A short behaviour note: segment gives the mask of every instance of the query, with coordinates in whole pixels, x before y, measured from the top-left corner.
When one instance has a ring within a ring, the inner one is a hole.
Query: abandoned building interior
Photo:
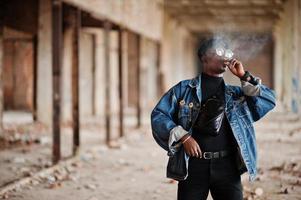
[[[47,156],[51,161],[50,165],[78,154],[80,147],[89,147],[93,145],[105,145],[113,147],[118,141],[133,131],[149,127],[151,109],[166,90],[181,80],[192,78],[200,72],[199,62],[196,53],[196,48],[200,41],[208,36],[215,35],[225,36],[230,39],[234,49],[235,56],[243,61],[246,69],[262,79],[263,83],[275,91],[277,98],[277,106],[274,112],[283,115],[290,113],[295,116],[300,116],[301,112],[301,0],[295,0],[116,0],[112,1],[102,0],[0,0],[0,119],[1,137],[0,150],[14,149],[14,139],[18,141],[33,129],[38,129],[37,134],[30,139],[35,140],[41,136],[48,138]],[[240,85],[239,80],[227,72],[224,79],[231,84]],[[13,181],[12,175],[6,180],[1,181],[2,186]],[[89,128],[94,130],[92,135],[88,133]]]

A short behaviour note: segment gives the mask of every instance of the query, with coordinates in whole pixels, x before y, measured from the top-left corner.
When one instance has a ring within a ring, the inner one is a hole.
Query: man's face
[[[212,48],[208,49],[203,57],[203,62],[206,69],[216,74],[220,74],[224,73],[227,69],[227,67],[225,63],[225,58],[222,56],[217,55],[216,50],[215,48]]]

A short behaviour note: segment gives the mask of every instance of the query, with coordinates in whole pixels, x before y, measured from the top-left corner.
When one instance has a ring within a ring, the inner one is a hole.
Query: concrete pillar
[[[92,92],[93,86],[93,76],[92,72],[93,64],[93,34],[92,34],[84,29],[82,29],[80,39],[80,76],[80,110],[81,116],[83,119],[92,116],[93,111],[92,110],[93,106],[92,105],[93,101],[92,98],[93,90]]]
[[[192,44],[193,38],[189,31],[184,27],[176,21],[169,16],[164,14],[164,21],[162,40],[162,71],[165,75],[164,92],[168,89],[173,85],[177,83],[181,80],[191,78],[196,75],[196,71],[194,59],[196,54],[194,45]],[[183,46],[187,44],[189,46]],[[176,32],[178,34],[173,34]],[[189,60],[189,62],[186,61]]]
[[[111,140],[111,114],[112,116],[111,109],[111,85],[110,60],[110,38],[111,24],[107,21],[106,20],[104,27],[104,51],[105,71],[105,123],[106,139],[106,143],[108,146]]]
[[[301,108],[300,95],[301,89],[300,91],[301,85],[301,77],[298,76],[299,74],[298,58],[300,55],[298,51],[298,40],[300,36],[299,37],[298,30],[298,26],[300,22],[298,18],[298,4],[299,0],[293,0],[292,7],[292,41],[292,54],[292,68],[293,66],[292,73],[292,110],[297,113],[297,112],[301,113]]]
[[[300,57],[301,53],[301,1],[299,0],[298,3],[297,10],[298,16],[297,14],[298,23],[297,21],[298,27],[298,33],[297,33],[299,37],[298,38],[298,62],[299,74],[298,76],[301,82],[301,55]],[[300,85],[300,89],[299,96],[300,100],[299,101],[301,106],[301,87]]]
[[[122,38],[123,36],[122,42],[123,40],[123,70],[122,75],[123,73],[123,82],[124,98],[124,104],[123,104],[125,108],[123,109],[126,109],[129,103],[127,102],[129,101],[128,98],[128,66],[129,68],[128,64],[129,60],[128,59],[128,32],[129,31],[125,30],[123,32]],[[126,113],[126,110],[125,111]]]
[[[80,40],[80,49],[79,53],[80,57],[79,61],[80,69],[79,77],[80,83],[79,85],[80,89],[79,97],[80,99],[80,115],[83,123],[87,122],[87,121],[91,116],[100,115],[104,113],[103,105],[104,91],[103,93],[104,77],[104,72],[103,67],[104,59],[102,41],[101,42],[103,32],[98,29],[94,28],[85,28],[81,28]]]
[[[96,50],[96,36],[94,33],[92,36],[92,103],[91,107],[92,111],[92,115],[95,116],[96,114],[96,77],[96,64],[97,66],[96,57],[97,57]]]
[[[118,31],[118,81],[119,99],[119,136],[122,137],[124,136],[124,107],[123,82],[123,29],[122,29]]]
[[[275,88],[277,93],[277,97],[282,101],[284,106],[286,110],[301,113],[301,81],[300,77],[301,73],[300,54],[300,25],[300,0],[293,0],[291,1],[287,1],[284,5],[284,10],[281,14],[280,20],[277,22],[274,35],[275,35],[276,44],[275,51],[275,64],[276,68],[275,75]]]
[[[141,118],[141,125],[144,125],[144,119],[146,119],[147,115],[147,105],[149,100],[149,96],[148,95],[152,93],[152,87],[150,83],[156,83],[156,81],[154,82],[150,81],[148,76],[150,71],[149,70],[153,67],[151,63],[152,57],[150,49],[150,42],[147,38],[141,37],[140,47],[140,73],[139,75],[141,80],[144,80],[140,82],[140,87],[139,89],[140,93],[138,103],[140,100]]]
[[[110,95],[111,102],[110,100],[111,106],[111,119],[112,123],[111,125],[113,130],[114,130],[111,135],[111,138],[114,139],[118,138],[119,136],[117,127],[119,126],[119,117],[118,119],[119,113],[119,104],[120,100],[119,95],[119,58],[118,53],[119,55],[118,48],[118,31],[112,30],[111,29],[110,36],[110,63],[109,67],[110,73]]]
[[[104,88],[105,84],[105,73],[104,46],[104,38],[103,40],[104,35],[104,31],[100,29],[99,29],[95,32],[96,36],[96,57],[95,82],[96,86],[95,89],[95,95],[96,101],[95,99],[96,105],[95,104],[96,111],[96,115],[100,117],[100,118],[104,118],[105,114],[104,115],[105,107],[105,92]],[[104,123],[98,122],[102,124]]]
[[[274,61],[274,69],[273,73],[274,79],[273,77],[274,83],[273,82],[274,87],[274,91],[275,89],[277,99],[281,100],[280,99],[282,96],[282,86],[281,88],[282,82],[282,77],[281,70],[282,66],[281,64],[282,46],[280,30],[279,26],[277,26],[275,27],[274,38],[274,57],[273,55]]]
[[[149,114],[155,103],[156,103],[157,99],[159,84],[158,70],[159,70],[158,64],[157,53],[158,48],[156,42],[146,38],[142,38],[141,43],[141,92],[140,99],[141,97],[142,116],[142,124],[144,125],[149,123]]]
[[[139,35],[137,35],[137,68],[136,66],[137,72],[137,106],[137,128],[140,128],[142,124],[142,114],[141,97],[141,36]]]
[[[296,33],[298,37],[297,42],[296,40],[297,46],[297,51],[296,56],[297,54],[297,59],[298,75],[297,75],[299,78],[299,90],[298,94],[299,100],[298,99],[299,107],[299,114],[301,114],[301,55],[300,57],[301,53],[301,1],[297,1],[296,8],[297,15],[296,16],[296,25],[297,23]]]
[[[37,120],[43,123],[48,126],[51,131],[52,125],[52,34],[52,7],[51,0],[39,0],[38,36],[37,57],[37,116]]]
[[[72,29],[69,27],[64,30],[63,49],[63,60],[62,71],[61,88],[62,86],[61,103],[62,107],[61,111],[61,120],[62,124],[68,125],[72,123],[72,85],[71,81],[72,67]]]
[[[3,109],[4,105],[3,88],[3,79],[2,81],[3,74],[2,76],[3,70],[3,63],[4,65],[3,57],[4,51],[3,42],[4,36],[3,32],[4,26],[4,15],[2,10],[3,6],[1,2],[0,5],[0,137],[3,133],[2,129],[3,127]]]

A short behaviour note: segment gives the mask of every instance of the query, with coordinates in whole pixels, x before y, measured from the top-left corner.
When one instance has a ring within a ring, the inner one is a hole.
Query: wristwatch
[[[240,80],[247,81],[248,81],[248,78],[252,76],[251,75],[249,71],[245,71],[244,75],[240,78]]]
[[[259,83],[259,79],[254,77],[249,71],[245,71],[245,74],[239,79],[250,83],[254,85],[260,84]],[[250,76],[250,80],[248,81],[248,79]]]

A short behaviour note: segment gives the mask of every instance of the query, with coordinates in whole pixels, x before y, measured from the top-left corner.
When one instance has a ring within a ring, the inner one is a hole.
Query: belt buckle
[[[204,152],[203,156],[205,160],[206,159],[211,159],[212,157],[212,152]],[[206,156],[208,153],[209,157]]]

